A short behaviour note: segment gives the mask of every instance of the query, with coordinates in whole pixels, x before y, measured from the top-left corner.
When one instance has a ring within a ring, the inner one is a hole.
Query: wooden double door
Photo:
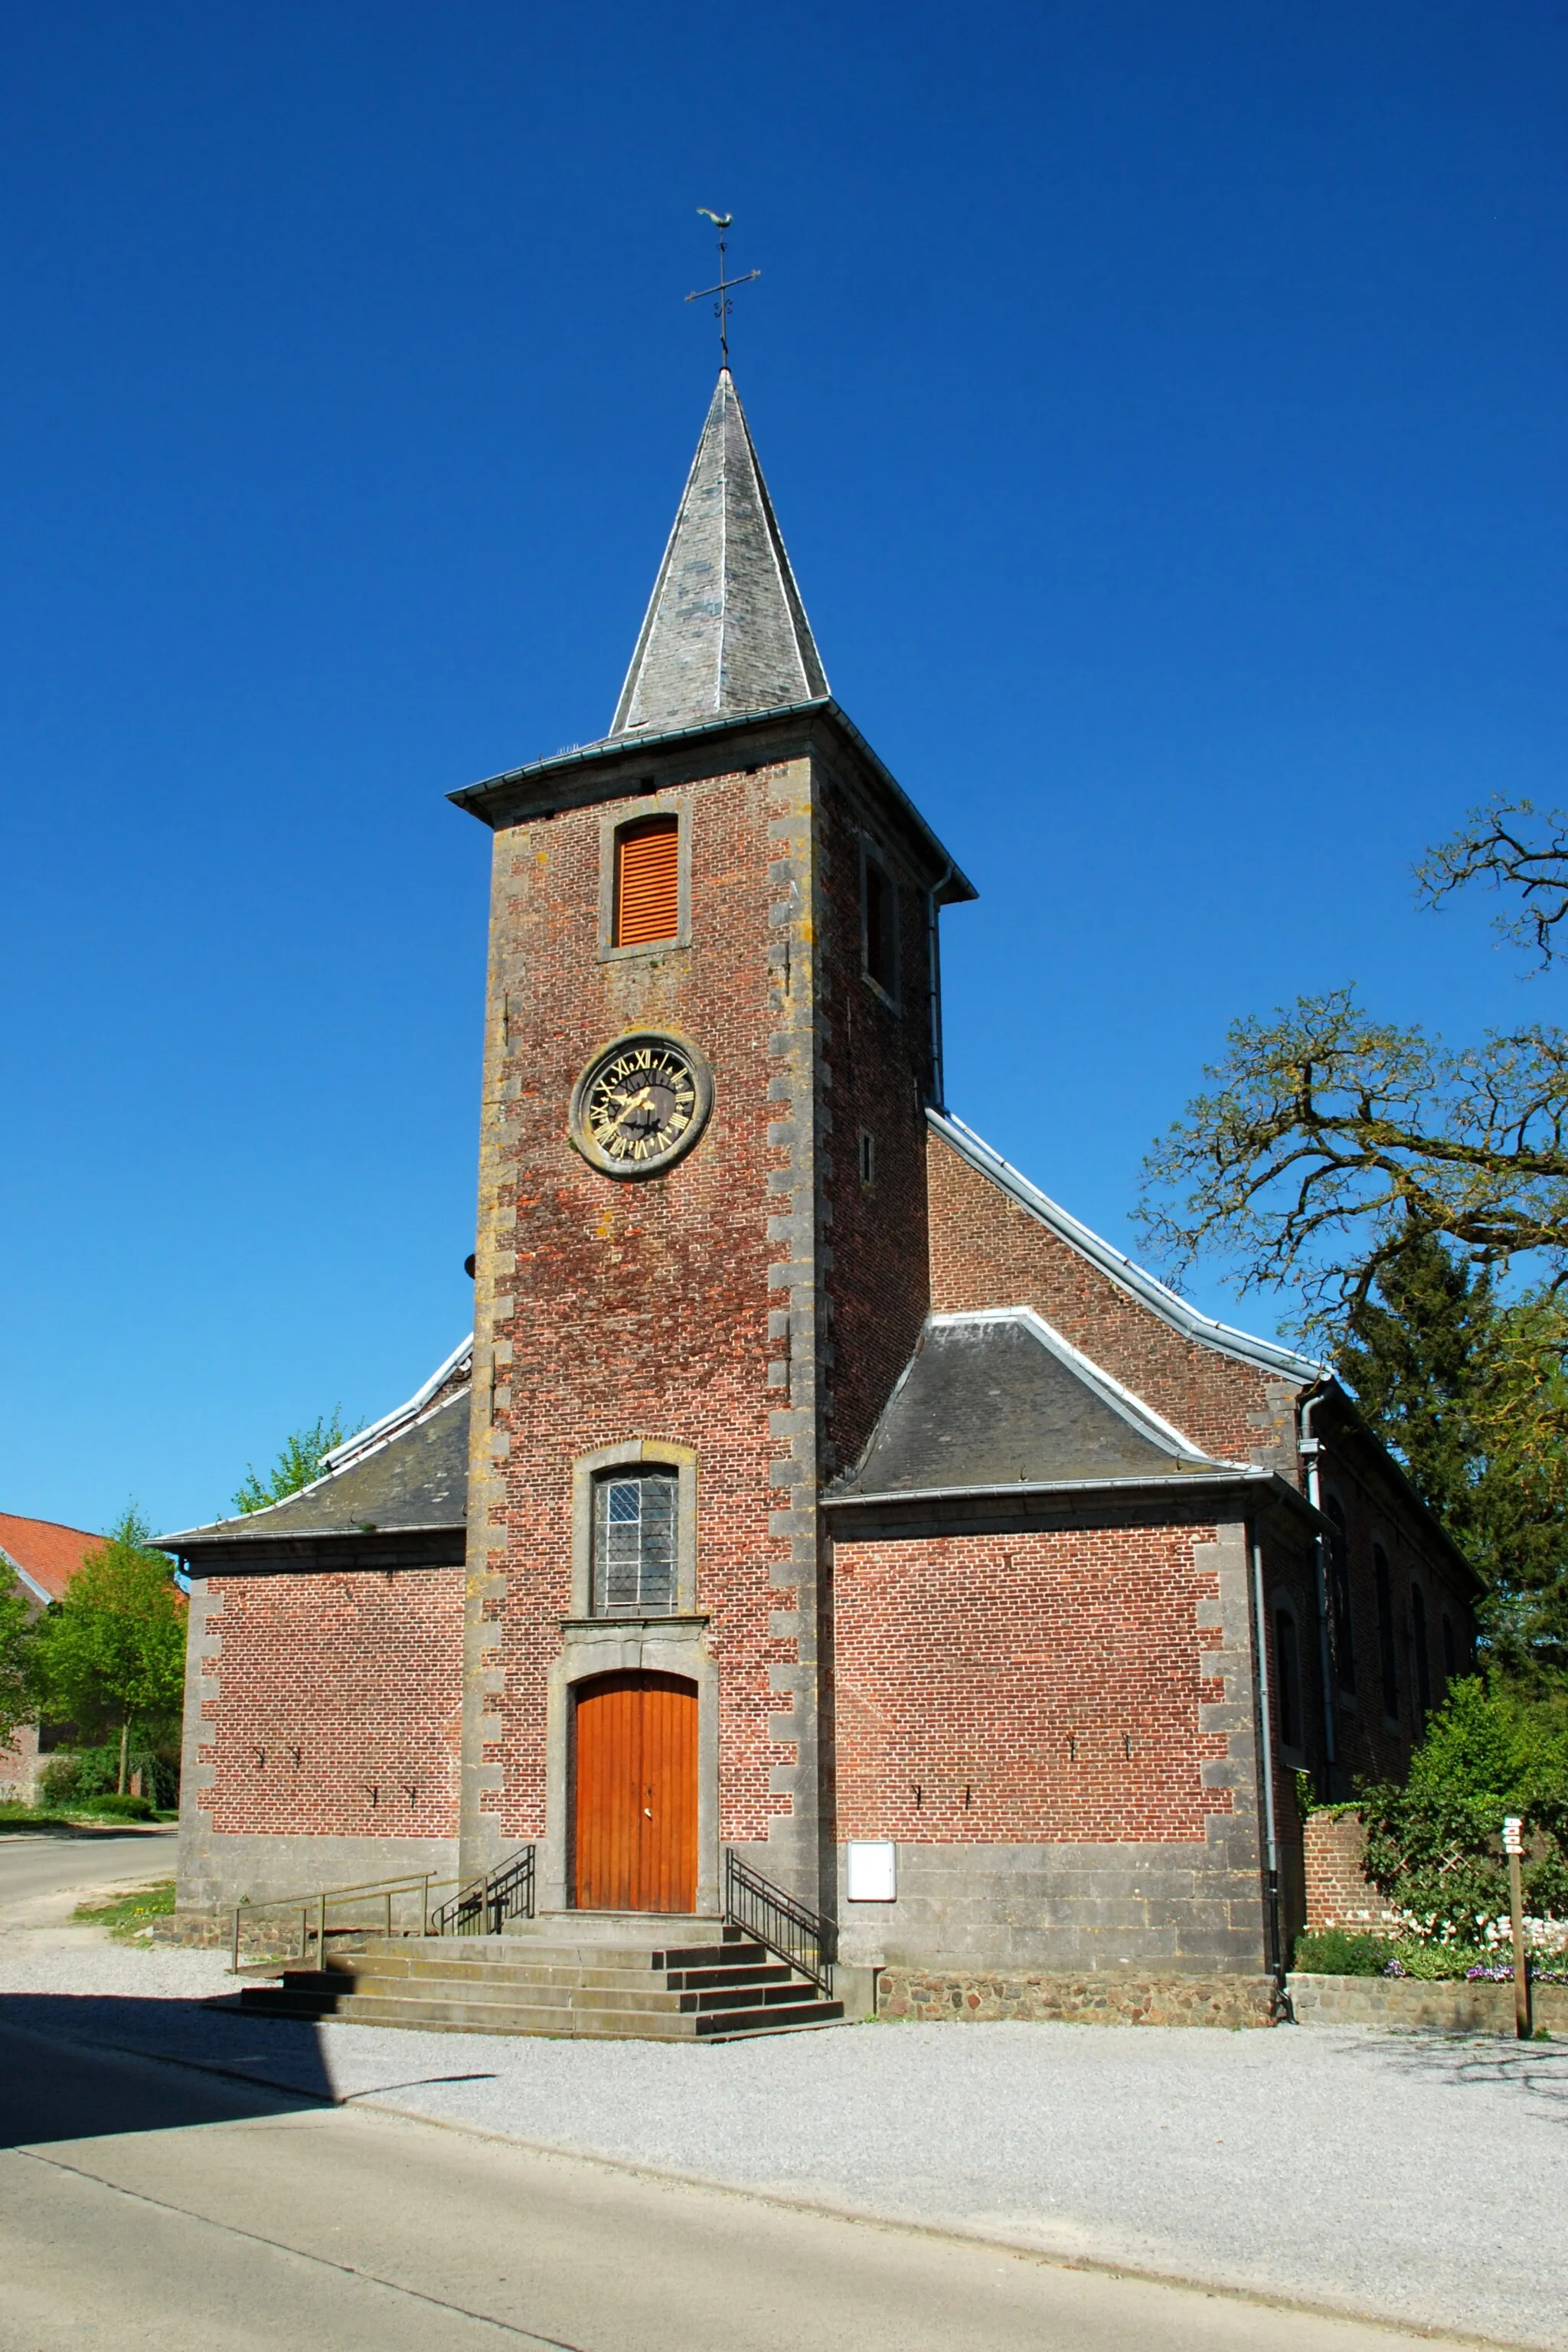
[[[668,1675],[619,1671],[577,1685],[574,1712],[574,1902],[582,1909],[691,1913],[696,1904],[698,1779],[697,1759],[698,1696],[695,1683]]]

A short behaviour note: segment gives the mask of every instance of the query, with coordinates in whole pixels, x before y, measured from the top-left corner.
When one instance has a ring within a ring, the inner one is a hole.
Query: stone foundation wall
[[[1441,1982],[1294,1973],[1286,1981],[1298,2024],[1333,2027],[1355,2025],[1513,2035],[1516,2030],[1512,1982]],[[1556,2037],[1568,2037],[1568,1985],[1535,1984],[1531,1989],[1531,2015],[1534,2027]]]
[[[897,1901],[884,1904],[850,1903],[840,1857],[840,1951],[844,1959],[916,1970],[1003,1975],[1116,1972],[1251,1975],[1268,1967],[1267,1937],[1253,1822],[1248,1814],[1211,1816],[1207,1838],[1184,1843],[897,1844]]]
[[[929,1972],[912,1969],[884,1968],[878,1978],[878,2017],[919,2022],[978,2022],[1005,2020],[1096,2023],[1210,2026],[1232,2029],[1266,2026],[1275,2022],[1275,1984],[1269,1976],[1154,1976],[1108,1970],[1079,1975]]]
[[[218,1913],[239,1902],[258,1904],[278,1897],[429,1873],[435,1881],[449,1882],[434,1899],[442,1900],[457,1883],[457,1839],[366,1837],[228,1835],[212,1832],[193,1808],[181,1822],[176,1902],[182,1914]],[[417,1899],[408,1895],[398,1899],[403,1908]]]

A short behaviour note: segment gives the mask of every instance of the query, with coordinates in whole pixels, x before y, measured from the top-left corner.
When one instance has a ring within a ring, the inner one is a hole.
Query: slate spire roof
[[[827,696],[827,683],[732,379],[727,367],[721,371],[610,730],[610,739],[705,719],[805,702]]]

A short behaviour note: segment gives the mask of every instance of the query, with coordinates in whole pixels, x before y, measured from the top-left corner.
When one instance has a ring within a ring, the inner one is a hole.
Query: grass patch
[[[89,1802],[68,1805],[54,1803],[32,1805],[11,1800],[0,1800],[0,1830],[23,1830],[46,1834],[72,1827],[106,1827],[149,1824],[175,1822],[179,1819],[177,1810],[145,1808],[143,1800],[133,1801],[139,1811],[129,1816],[119,1811],[115,1800],[107,1801],[113,1810],[106,1812],[100,1805]]]
[[[175,1883],[172,1877],[104,1903],[79,1904],[73,1914],[74,1922],[101,1926],[117,1940],[125,1941],[136,1937],[160,1919],[172,1916],[175,1906]]]
[[[68,1825],[75,1817],[51,1806],[37,1807],[10,1801],[0,1801],[0,1828],[8,1829],[35,1830],[44,1832]]]

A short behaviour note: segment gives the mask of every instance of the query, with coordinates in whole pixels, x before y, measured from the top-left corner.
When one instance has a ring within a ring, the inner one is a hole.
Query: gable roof
[[[1258,1465],[1223,1462],[1206,1454],[1089,1360],[1028,1307],[931,1315],[858,1464],[824,1498],[837,1504],[1025,1490],[1045,1492],[1268,1480],[1273,1475]]]
[[[970,1165],[1011,1196],[1015,1202],[1175,1331],[1194,1343],[1300,1384],[1315,1384],[1331,1376],[1328,1367],[1276,1342],[1259,1339],[1204,1315],[1042,1192],[952,1112],[927,1109],[929,1125]]]
[[[471,1373],[473,1336],[470,1332],[409,1399],[324,1454],[321,1459],[323,1477],[347,1468],[361,1456],[384,1444],[418,1419],[426,1407],[450,1384],[455,1386]]]
[[[87,1556],[103,1544],[104,1537],[59,1523],[0,1513],[0,1558],[12,1567],[31,1596],[46,1604],[59,1601]]]
[[[827,695],[827,683],[732,378],[727,367],[721,370],[609,732],[612,738],[700,719],[812,700]]]
[[[197,1575],[282,1570],[374,1569],[461,1563],[466,1545],[470,1339],[456,1350],[409,1401],[323,1457],[324,1472],[309,1486],[261,1510],[152,1538]]]

